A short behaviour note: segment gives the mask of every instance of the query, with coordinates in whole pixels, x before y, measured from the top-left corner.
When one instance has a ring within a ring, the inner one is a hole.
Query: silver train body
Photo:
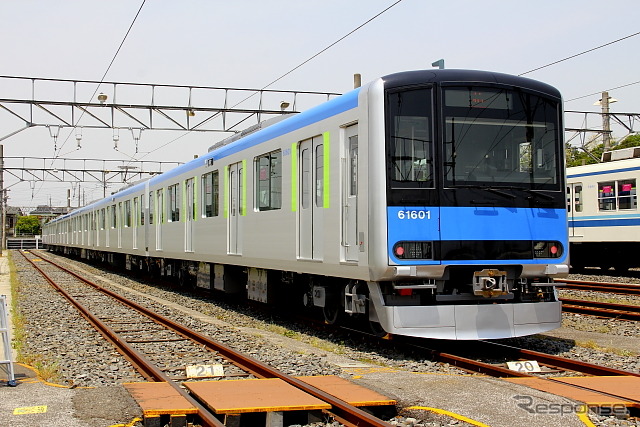
[[[208,153],[171,171],[132,186],[48,223],[42,234],[49,249],[122,264],[154,274],[173,276],[213,291],[245,293],[249,300],[303,305],[322,314],[329,323],[351,318],[368,321],[377,332],[423,337],[466,340],[523,336],[560,327],[561,309],[552,279],[568,274],[561,97],[554,88],[532,80],[495,73],[455,70],[403,72],[386,76],[310,110],[272,123],[264,123],[213,146]]]
[[[640,214],[637,203],[637,185],[640,180],[640,147],[607,152],[603,156],[603,162],[595,164],[567,168],[567,191],[571,257],[571,268],[578,271],[585,267],[599,267],[604,270],[614,268],[618,271],[624,272],[633,267],[640,267],[640,258],[638,254],[640,247]]]

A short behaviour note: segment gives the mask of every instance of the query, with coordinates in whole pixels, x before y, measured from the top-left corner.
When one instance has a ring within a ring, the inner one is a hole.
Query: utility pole
[[[609,113],[609,95],[607,91],[603,91],[602,94],[601,104],[602,110],[603,132],[603,136],[604,152],[610,151],[611,141],[610,118]]]
[[[0,256],[2,256],[2,250],[4,249],[5,235],[6,214],[5,213],[5,194],[3,174],[4,174],[4,162],[3,145],[0,144],[0,213],[1,219],[0,242]]]

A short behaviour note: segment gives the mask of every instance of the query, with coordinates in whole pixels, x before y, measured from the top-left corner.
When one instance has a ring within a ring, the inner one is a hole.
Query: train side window
[[[257,157],[255,161],[256,167],[256,203],[259,211],[272,210],[280,209],[282,200],[282,158],[281,151],[279,150]]]
[[[202,176],[202,217],[215,217],[219,215],[219,171],[213,171]]]
[[[618,200],[618,205],[619,209],[629,210],[633,209],[633,210],[637,209],[636,184],[636,179],[630,179],[628,180],[622,180],[617,182]]]
[[[168,192],[169,212],[168,219],[172,222],[176,222],[180,220],[180,198],[179,185],[175,184],[167,188]]]
[[[100,214],[100,229],[103,230],[104,230],[106,225],[105,210],[106,209],[102,208]]]
[[[615,182],[610,181],[608,182],[602,182],[598,183],[598,192],[599,210],[616,210],[616,197],[615,190],[616,192]]]

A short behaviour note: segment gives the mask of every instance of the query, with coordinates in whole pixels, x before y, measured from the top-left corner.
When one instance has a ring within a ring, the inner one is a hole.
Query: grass
[[[628,357],[636,356],[638,354],[629,350],[610,347],[602,347],[592,340],[586,341],[576,341],[576,345],[580,347],[587,348],[602,352],[614,354],[619,356]]]
[[[48,382],[56,383],[61,380],[60,372],[60,368],[57,362],[48,360],[41,355],[27,353],[26,344],[28,336],[25,327],[25,318],[20,309],[20,302],[21,298],[20,289],[21,284],[18,279],[14,262],[10,250],[7,254],[10,273],[11,303],[11,316],[13,327],[12,342],[12,346],[16,351],[16,361],[31,366],[37,370],[41,379]]]

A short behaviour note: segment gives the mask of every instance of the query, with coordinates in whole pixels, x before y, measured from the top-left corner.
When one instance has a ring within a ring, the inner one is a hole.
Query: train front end
[[[371,315],[387,332],[404,335],[451,339],[483,339],[522,336],[558,328],[561,323],[561,307],[552,278],[568,274],[568,235],[564,193],[565,183],[561,96],[553,87],[529,79],[484,72],[444,70],[402,73],[386,77],[369,91],[379,91],[371,100],[384,105],[384,135],[379,138],[384,154],[379,157],[372,156],[370,167],[384,164],[385,176],[373,180],[372,186],[379,185],[385,197],[374,207],[370,227],[378,229],[380,248],[373,256],[373,274],[377,276],[369,285]]]

